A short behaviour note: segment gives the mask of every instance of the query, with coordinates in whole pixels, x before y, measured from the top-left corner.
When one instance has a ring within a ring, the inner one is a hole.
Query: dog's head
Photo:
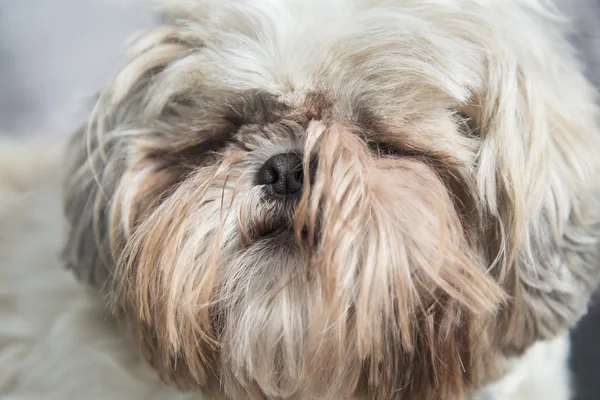
[[[67,182],[67,214],[72,225],[66,260],[82,279],[101,289],[148,360],[166,379],[185,389],[223,390],[231,397],[343,398],[360,391],[378,399],[396,396],[451,399],[494,375],[498,358],[520,352],[534,341],[558,334],[577,318],[596,279],[594,263],[598,260],[598,187],[590,178],[596,170],[597,130],[593,91],[583,78],[549,10],[532,1],[507,5],[412,1],[312,3],[292,0],[277,2],[171,2],[169,22],[140,36],[132,45],[129,61],[99,99],[89,124],[72,142],[73,167]]]

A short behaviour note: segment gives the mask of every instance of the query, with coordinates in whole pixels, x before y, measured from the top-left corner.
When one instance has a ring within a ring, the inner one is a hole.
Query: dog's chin
[[[255,246],[259,246],[265,250],[263,251],[276,253],[279,252],[299,252],[298,241],[294,232],[287,224],[278,228],[274,228],[263,232],[255,238],[253,245]]]
[[[297,201],[284,208],[284,210],[269,213],[258,221],[255,221],[250,228],[250,233],[245,241],[246,246],[257,245],[264,246],[267,248],[271,247],[274,252],[283,251],[288,252],[292,250],[299,252],[301,248],[305,248],[310,247],[309,234],[307,227],[300,227],[299,233],[294,226],[294,216],[297,209]],[[318,242],[318,234],[314,233],[312,243]]]
[[[304,250],[311,248],[319,242],[319,235],[317,231],[312,235],[313,241],[309,240],[310,235],[307,228],[303,228],[297,233],[290,223],[286,223],[279,226],[275,226],[269,229],[261,230],[259,235],[256,235],[253,239],[251,246],[260,246],[264,252],[277,254],[282,252],[288,255],[292,255],[302,258],[302,254]]]

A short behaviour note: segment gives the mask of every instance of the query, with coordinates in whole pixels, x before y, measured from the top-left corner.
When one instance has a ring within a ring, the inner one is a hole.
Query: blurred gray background
[[[89,99],[102,85],[118,67],[123,41],[132,33],[141,28],[151,26],[157,18],[143,9],[119,0],[0,0],[0,134],[18,135],[31,134],[59,134],[71,130],[85,115],[85,107]]]
[[[133,31],[154,25],[159,19],[141,8],[128,4],[129,0],[0,0],[0,135],[53,135],[68,134],[85,119],[88,100],[110,77],[118,67],[123,42]],[[600,400],[600,301],[597,301],[587,316],[573,333],[572,366],[577,393],[576,400]],[[600,0],[559,0],[565,12],[576,20],[573,40],[581,52],[590,79],[600,87]]]

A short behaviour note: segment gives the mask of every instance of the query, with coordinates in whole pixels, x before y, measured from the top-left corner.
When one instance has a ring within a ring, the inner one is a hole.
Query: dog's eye
[[[474,127],[473,120],[469,115],[462,111],[458,111],[456,114],[457,122],[459,129],[461,133],[467,136],[476,136],[477,133]]]
[[[398,145],[394,144],[372,141],[369,141],[368,146],[372,153],[380,157],[406,157],[413,156],[416,154],[407,149],[401,148]]]
[[[380,143],[372,142],[370,142],[369,145],[371,152],[379,156],[390,156],[394,154],[395,153],[393,149],[389,145]]]
[[[217,155],[221,151],[231,142],[230,138],[215,139],[215,138],[197,143],[163,150],[152,154],[152,158],[158,160],[163,164],[176,166],[183,168],[193,169],[197,167],[211,162]]]
[[[231,137],[224,137],[226,138],[211,139],[200,143],[188,149],[187,152],[188,154],[198,156],[202,156],[217,153],[227,146],[227,145],[233,141]]]

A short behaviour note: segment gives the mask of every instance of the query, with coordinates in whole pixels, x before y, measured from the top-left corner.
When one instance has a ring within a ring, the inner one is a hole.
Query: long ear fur
[[[482,145],[479,156],[478,179],[481,200],[492,222],[488,228],[490,251],[491,271],[514,299],[512,303],[503,313],[498,327],[500,345],[507,352],[519,352],[536,340],[551,338],[564,331],[585,311],[587,301],[600,276],[600,186],[598,182],[600,139],[595,91],[583,76],[570,47],[557,27],[563,22],[552,11],[536,2],[522,14],[519,26],[526,27],[526,36],[516,25],[515,13],[505,20],[511,21],[511,28],[488,36],[499,38],[502,42],[483,44],[489,49],[487,87],[467,109],[482,137]],[[487,14],[501,22],[504,11],[499,3],[497,13],[490,10]],[[498,23],[490,22],[491,27],[502,27]]]
[[[111,225],[110,216],[115,214],[113,208],[119,206],[114,194],[123,192],[126,188],[120,187],[123,175],[129,169],[141,168],[127,143],[129,138],[140,133],[132,130],[131,126],[143,126],[139,121],[143,116],[144,101],[143,97],[154,76],[184,55],[188,48],[194,45],[177,36],[176,30],[168,26],[163,26],[144,32],[131,41],[127,62],[112,84],[98,98],[88,124],[77,132],[70,143],[68,168],[65,185],[65,212],[70,227],[64,255],[67,265],[82,281],[98,288],[104,288],[110,281],[115,264],[112,251],[120,231]]]

